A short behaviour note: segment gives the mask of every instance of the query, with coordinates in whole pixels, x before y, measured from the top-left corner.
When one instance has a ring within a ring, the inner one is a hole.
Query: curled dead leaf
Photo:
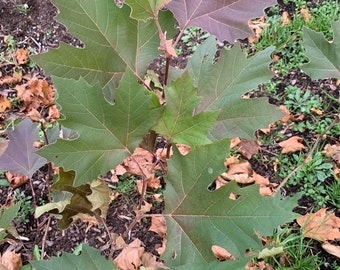
[[[141,257],[144,252],[144,248],[142,246],[141,248],[142,241],[137,238],[126,247],[125,247],[119,255],[115,258],[114,262],[120,269],[129,270],[133,270],[138,269],[141,265]]]
[[[311,15],[308,8],[306,6],[304,9],[303,7],[300,11],[300,15],[301,14],[303,18],[306,23],[309,23],[311,18]]]
[[[214,244],[211,248],[212,251],[215,257],[220,261],[224,261],[232,259],[235,260],[236,258],[229,252],[225,249],[219,246],[215,245]]]
[[[298,218],[297,222],[302,228],[305,237],[314,239],[323,242],[329,240],[333,240],[340,239],[340,218],[336,217],[334,213],[327,212],[327,209],[324,208],[312,214],[307,214]]]
[[[282,117],[280,121],[283,123],[287,123],[290,119],[291,118],[291,114],[287,108],[283,105],[281,105],[280,108],[281,111],[285,114],[284,117]]]
[[[22,264],[21,255],[11,251],[5,251],[0,258],[0,267],[1,265],[3,266],[8,270],[19,270],[22,266]]]
[[[241,141],[239,137],[235,137],[237,138],[232,138],[230,142],[230,149],[231,149],[238,145]]]
[[[28,61],[28,49],[18,49],[16,52],[16,57],[18,64],[26,64]]]
[[[238,144],[238,148],[240,151],[243,157],[248,158],[246,159],[251,159],[251,157],[259,152],[260,146],[258,142],[257,141],[253,141],[247,140],[249,141],[242,141]]]
[[[29,179],[29,177],[22,175],[14,173],[7,171],[5,174],[6,178],[13,188],[16,188],[26,183]]]
[[[11,109],[11,104],[7,97],[0,95],[0,113],[1,113],[7,110],[8,108],[8,110]]]
[[[302,145],[303,138],[297,136],[293,136],[293,137],[279,143],[279,147],[280,145],[282,148],[281,153],[286,154],[284,153],[289,153],[299,151],[305,148],[303,144]]]
[[[340,259],[340,246],[331,244],[332,243],[326,242],[322,244],[322,248],[327,252],[332,255],[335,256]]]
[[[149,229],[149,230],[154,232],[161,236],[163,239],[166,235],[166,221],[164,217],[158,216],[153,216],[151,219],[151,225]]]
[[[281,24],[283,25],[287,25],[291,23],[291,20],[287,11],[285,11],[282,13],[281,20]]]

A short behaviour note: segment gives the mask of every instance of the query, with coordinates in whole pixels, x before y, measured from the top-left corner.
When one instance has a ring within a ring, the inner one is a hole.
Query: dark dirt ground
[[[47,0],[30,0],[21,2],[10,0],[0,0],[0,52],[4,44],[5,35],[12,35],[17,42],[18,46],[24,48],[30,47],[36,54],[58,46],[61,41],[77,46],[81,46],[80,41],[68,34],[65,27],[53,20],[58,10]],[[36,219],[31,214],[29,222],[25,224],[14,221],[19,235],[29,237],[27,241],[15,241],[11,244],[7,243],[0,244],[0,253],[10,248],[21,254],[24,262],[33,259],[32,254],[34,245],[41,247],[41,243],[45,240],[45,259],[63,252],[72,252],[76,246],[84,242],[99,249],[106,256],[112,255],[110,246],[108,233],[105,228],[95,226],[89,227],[87,223],[78,221],[67,230],[62,231],[57,228],[57,220],[53,218],[49,219],[46,215]],[[120,216],[134,217],[132,200],[137,204],[138,198],[138,192],[129,196],[129,201],[123,196],[111,203],[106,221],[108,229],[111,233],[124,234],[130,222]],[[292,72],[284,77],[277,76],[272,80],[282,80],[282,91],[286,84],[295,84],[318,92],[322,83],[334,97],[339,98],[339,87],[334,87],[335,82],[331,80],[325,80],[317,82],[313,81],[302,73]],[[144,219],[132,229],[127,242],[131,242],[134,238],[139,238],[144,244],[146,251],[158,255],[155,249],[162,245],[162,238],[155,233],[148,230],[150,225],[150,219]],[[47,180],[47,165],[38,171],[32,178],[32,185],[36,198],[47,198],[48,183],[52,180],[52,176]],[[269,178],[275,174],[271,165],[262,164],[257,161],[251,161],[254,170]],[[13,191],[11,187],[0,187],[0,206],[8,203],[13,198]],[[302,198],[296,211],[303,215],[310,211],[314,202],[307,198]],[[330,265],[336,258],[323,251],[318,242],[313,242],[313,254],[320,252]],[[32,189],[29,182],[19,188],[27,196],[32,196]],[[20,13],[14,4],[26,4],[30,7],[26,14]],[[272,152],[273,148],[278,146],[273,145],[262,145],[262,153]],[[3,75],[11,72],[11,66],[0,66],[0,70]],[[155,70],[162,74],[161,65],[162,59],[154,62]],[[151,213],[160,213],[165,206],[162,204],[152,210]],[[287,129],[284,134],[289,138],[295,134],[291,130]],[[174,64],[182,66],[186,63],[186,59],[181,59]],[[38,67],[34,67],[43,78],[44,74]],[[1,85],[0,93],[6,90],[7,85]],[[286,189],[288,195],[297,191]],[[255,93],[254,96],[265,95],[262,93]],[[0,117],[0,121],[6,121],[5,117]],[[340,213],[338,209],[334,209],[339,217]],[[280,179],[270,179],[274,182]],[[28,68],[25,72],[31,72]],[[307,136],[313,137],[313,133]],[[113,257],[118,254],[114,253]]]

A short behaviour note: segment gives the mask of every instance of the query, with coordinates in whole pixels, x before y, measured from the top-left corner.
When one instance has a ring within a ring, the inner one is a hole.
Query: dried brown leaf
[[[19,270],[22,266],[22,264],[21,255],[11,251],[7,251],[5,252],[4,252],[0,259],[0,265],[2,265],[8,270]]]
[[[114,262],[120,269],[129,270],[133,270],[138,269],[141,265],[141,257],[144,251],[144,247],[141,247],[142,241],[137,238],[126,247],[122,250],[122,252],[118,255],[114,261]]]
[[[280,109],[285,115],[286,116],[282,117],[280,121],[283,123],[287,123],[290,119],[291,118],[291,114],[287,108],[283,105],[282,106],[281,104]]]
[[[238,137],[234,138],[232,138],[230,142],[230,149],[231,149],[238,145],[241,141],[242,140]]]
[[[1,113],[7,110],[8,108],[10,111],[11,107],[11,104],[7,97],[0,95],[0,113]]]
[[[311,15],[308,8],[306,7],[307,8],[303,8],[300,10],[300,14],[301,14],[303,18],[306,23],[309,23],[311,18]]]
[[[153,216],[151,219],[151,225],[149,229],[151,231],[153,231],[159,235],[163,238],[166,236],[166,221],[164,217],[158,216]]]
[[[303,140],[303,138],[296,136],[294,136],[286,140],[279,143],[279,146],[283,147],[281,151],[283,154],[288,153],[299,151],[305,148],[303,144],[301,143]]]
[[[340,239],[340,218],[336,217],[334,213],[330,213],[324,208],[312,214],[307,214],[298,218],[297,222],[302,228],[305,237],[311,238],[316,240],[323,241]]]
[[[231,259],[235,260],[235,257],[229,252],[225,249],[219,246],[215,245],[214,244],[211,248],[212,251],[214,255],[217,259],[217,260],[222,261],[230,260]]]
[[[340,246],[331,244],[332,243],[327,242],[322,244],[322,248],[327,252],[332,255],[335,256],[340,259]]]
[[[335,144],[333,145],[327,144],[322,152],[323,153],[328,157],[330,157],[339,164],[340,164],[340,144]]]
[[[291,23],[291,20],[287,11],[285,11],[282,13],[281,20],[281,24],[283,25],[287,25]]]
[[[251,157],[259,152],[260,146],[258,142],[256,141],[252,141],[248,140],[250,141],[242,141],[238,144],[238,148],[243,156],[248,159],[251,159]]]
[[[16,57],[18,64],[26,64],[28,61],[28,49],[18,49],[16,52]]]
[[[26,183],[29,179],[29,177],[22,175],[14,173],[7,171],[5,174],[6,178],[13,188],[16,188]]]

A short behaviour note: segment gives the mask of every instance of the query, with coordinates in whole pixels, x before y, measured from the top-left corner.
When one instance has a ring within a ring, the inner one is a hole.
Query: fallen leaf
[[[164,252],[166,248],[167,239],[165,237],[162,242],[162,246],[158,248],[155,249],[159,255],[162,255]]]
[[[285,26],[286,25],[290,24],[291,22],[290,17],[289,19],[289,15],[287,11],[285,11],[282,13],[281,20],[281,24]]]
[[[303,18],[306,23],[309,23],[311,18],[311,15],[308,8],[306,7],[307,8],[303,8],[300,10],[300,14],[301,14]]]
[[[153,205],[145,201],[144,200],[142,206],[141,204],[141,209],[139,209],[136,207],[135,206],[133,210],[136,214],[136,217],[139,221],[143,216],[144,214],[149,212],[151,210],[152,206]]]
[[[297,222],[302,228],[305,237],[310,238],[324,242],[323,241],[340,239],[340,218],[336,217],[334,213],[330,213],[324,208],[312,214],[307,214],[298,218]]]
[[[142,242],[137,237],[136,239],[123,249],[121,253],[114,259],[114,263],[121,269],[128,270],[133,270],[138,269],[141,265],[141,257],[144,251],[144,247],[141,247]]]
[[[126,170],[129,174],[138,175],[142,175],[142,173],[147,174],[147,173],[153,166],[153,158],[154,158],[153,154],[146,150],[142,148],[136,148],[132,156],[129,157],[125,159],[122,163]],[[141,170],[142,168],[143,172]]]
[[[29,180],[29,177],[19,174],[9,172],[8,170],[5,174],[6,178],[13,188],[15,188],[19,187],[24,184]]]
[[[322,152],[323,153],[328,157],[330,157],[339,164],[340,164],[340,144],[336,144],[332,145],[331,144],[327,144]]]
[[[294,136],[286,140],[279,143],[279,146],[283,147],[282,148],[281,153],[286,154],[284,153],[289,153],[299,151],[305,148],[303,144],[301,143],[303,140],[302,138],[297,136]]]
[[[226,158],[224,162],[224,164],[226,167],[232,164],[236,164],[240,163],[239,156],[231,156],[227,158]]]
[[[7,110],[8,108],[10,111],[11,107],[11,104],[7,97],[0,95],[0,113],[1,113]]]
[[[215,188],[216,190],[220,188],[229,182],[225,180],[222,176],[218,176],[215,180]]]
[[[157,261],[155,256],[149,253],[145,252],[142,255],[141,260],[142,266],[143,264],[143,269],[147,270],[151,270],[158,269]]]
[[[26,64],[28,61],[28,49],[18,49],[16,52],[16,57],[18,64]]]
[[[238,145],[241,141],[242,140],[238,137],[234,138],[232,138],[230,142],[230,149],[231,149]]]
[[[242,141],[238,144],[238,148],[243,156],[249,160],[251,157],[259,152],[260,146],[258,142],[257,141],[253,141],[247,140],[249,141]]]
[[[244,160],[236,164],[231,164],[228,168],[227,172],[221,174],[221,177],[226,180],[233,180],[237,182],[243,184],[247,184],[255,182],[252,176],[253,171],[249,162]]]
[[[21,255],[11,251],[8,251],[4,252],[0,259],[0,267],[1,265],[3,266],[8,270],[19,270],[22,266],[22,264]]]
[[[323,111],[319,109],[313,108],[311,108],[311,112],[312,112],[317,115],[323,115]]]
[[[164,217],[160,216],[153,216],[151,219],[151,225],[149,229],[149,230],[154,232],[161,236],[163,239],[166,235],[166,222]]]
[[[151,174],[147,177],[146,182],[147,180],[147,187],[154,189],[157,189],[161,187],[160,179],[159,177],[155,177],[154,174]]]
[[[48,114],[48,118],[52,120],[55,120],[60,118],[60,113],[56,105],[53,105],[49,107]]]
[[[0,85],[7,84],[15,84],[19,82],[20,82],[21,79],[20,78],[16,76],[11,76],[7,75],[5,76],[1,79],[0,80]]]
[[[340,259],[340,246],[331,244],[332,243],[327,242],[322,244],[322,248],[327,252],[332,255],[335,256]]]
[[[291,118],[291,114],[287,108],[283,105],[281,105],[280,108],[281,111],[285,114],[284,117],[282,117],[280,121],[283,123],[287,123],[290,119]]]
[[[298,114],[291,115],[290,119],[294,122],[300,122],[304,120],[305,116],[306,115],[302,114],[296,113]]]
[[[215,245],[214,244],[211,248],[212,251],[214,255],[217,259],[217,260],[222,261],[230,260],[231,259],[235,260],[235,257],[225,249],[219,246]]]

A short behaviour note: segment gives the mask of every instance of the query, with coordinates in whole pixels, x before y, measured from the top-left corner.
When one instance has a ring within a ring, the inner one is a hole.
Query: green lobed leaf
[[[30,264],[37,270],[62,270],[66,269],[79,270],[113,270],[117,268],[111,260],[107,260],[105,257],[101,256],[100,251],[85,244],[82,244],[81,252],[80,255],[77,255],[69,253],[64,253],[59,257],[53,257],[49,260],[34,261],[30,261]]]
[[[54,162],[55,166],[63,167],[66,171],[73,170],[77,173],[74,180],[74,185],[80,185],[97,178],[100,173],[104,173],[119,164],[123,159],[132,154],[150,128],[155,124],[160,112],[158,108],[154,108],[153,94],[144,90],[143,86],[139,85],[134,76],[129,70],[122,79],[118,89],[116,90],[115,105],[109,104],[104,98],[100,91],[100,85],[91,86],[82,78],[77,81],[58,77],[54,77],[54,82],[58,91],[58,102],[62,107],[61,113],[67,118],[60,123],[78,132],[79,138],[72,140],[66,140],[58,139],[56,143],[47,146],[39,150],[39,154]]]
[[[243,99],[242,95],[254,89],[261,83],[270,78],[272,75],[268,68],[270,61],[269,55],[273,49],[272,47],[260,52],[253,57],[248,58],[237,44],[230,50],[222,50],[218,62],[213,63],[216,47],[216,41],[214,37],[209,37],[197,50],[188,63],[188,69],[198,89],[198,95],[202,97],[202,101],[195,111],[196,115],[204,111],[220,111],[217,121],[209,135],[212,139],[216,140],[226,138],[241,137],[247,139],[254,139],[254,132],[258,129],[266,127],[271,123],[279,119],[283,116],[282,112],[275,106],[269,104],[266,98],[247,99]]]
[[[311,60],[303,66],[303,70],[314,80],[318,79],[327,78],[340,78],[340,19],[336,22],[332,22],[334,37],[332,42],[327,41],[322,33],[318,33],[308,28],[304,27],[303,31],[304,35],[303,41],[307,57]]]
[[[165,89],[166,101],[166,106],[159,121],[153,129],[158,133],[167,137],[167,139],[173,142],[187,144],[191,146],[210,143],[210,141],[207,137],[207,132],[215,122],[218,114],[218,112],[203,112],[193,116],[193,111],[199,103],[200,99],[197,95],[197,91],[194,86],[189,74],[186,71],[181,77],[171,84],[171,86]]]
[[[53,0],[60,12],[56,19],[67,27],[69,32],[79,39],[85,44],[85,48],[81,49],[62,43],[58,49],[50,49],[47,53],[36,55],[31,58],[49,74],[66,78],[79,79],[81,75],[85,80],[91,84],[98,82],[108,92],[116,88],[121,78],[127,69],[128,69],[139,78],[143,77],[147,67],[154,58],[158,56],[159,37],[156,25],[152,19],[145,22],[135,20],[130,18],[131,9],[126,4],[121,8],[117,7],[113,0],[102,0],[98,1],[88,0]],[[174,30],[175,21],[170,11],[159,12],[159,18],[160,24],[164,30],[168,32],[169,37],[174,35],[176,31]]]
[[[178,150],[174,148],[174,156],[168,163],[168,174],[166,178],[167,187],[165,195],[166,207],[164,214],[167,222],[167,248],[163,256],[167,266],[174,267],[189,264],[209,263],[215,260],[211,249],[212,245],[217,245],[226,249],[238,259],[243,257],[248,248],[261,250],[262,246],[257,234],[262,235],[271,235],[274,227],[292,220],[297,216],[290,209],[282,207],[279,197],[264,197],[259,194],[257,185],[241,188],[234,181],[215,191],[211,192],[207,188],[213,180],[225,170],[223,162],[227,154],[229,145],[228,140],[222,140],[208,145],[194,147],[187,156],[181,156]],[[235,201],[228,198],[231,192],[239,196]]]
[[[131,17],[138,20],[144,20],[144,21],[157,16],[160,9],[171,0],[125,0],[125,3],[129,5],[131,8]]]

